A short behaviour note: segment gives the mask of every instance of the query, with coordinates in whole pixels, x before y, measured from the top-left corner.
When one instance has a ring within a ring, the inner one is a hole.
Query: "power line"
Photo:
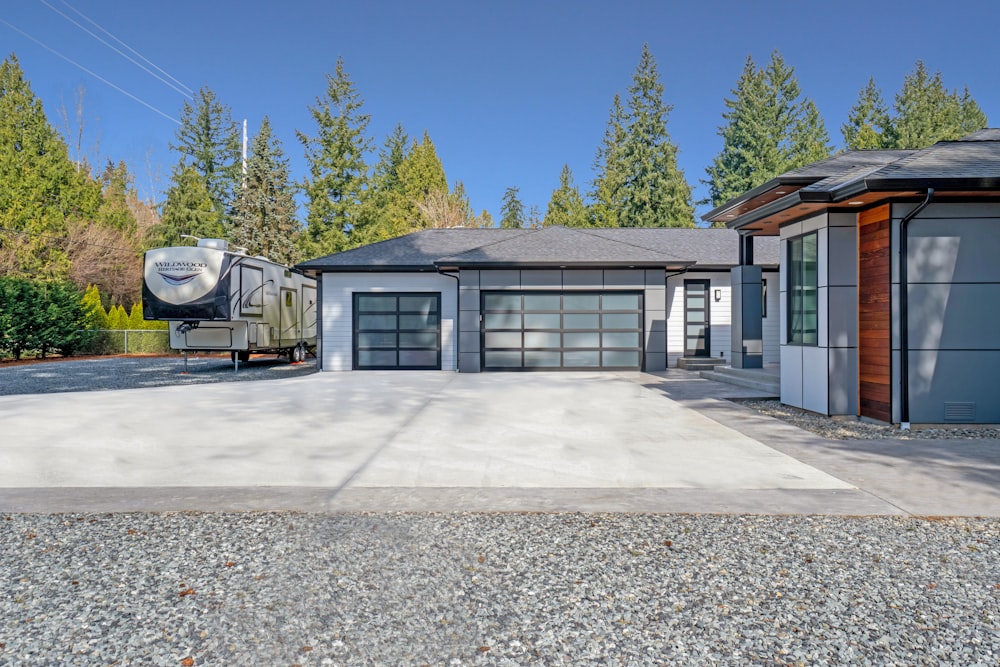
[[[193,91],[147,58],[75,8],[68,4],[65,0],[61,0],[62,4],[77,14],[137,56],[166,77],[166,79],[161,76],[105,40],[58,9],[45,0],[38,0],[44,5],[103,44],[131,62],[172,89],[188,98],[192,97]]]
[[[59,57],[85,72],[114,89],[167,119],[179,125],[180,121],[111,82],[83,66],[44,43],[8,22],[0,17],[0,23],[1,23]]]

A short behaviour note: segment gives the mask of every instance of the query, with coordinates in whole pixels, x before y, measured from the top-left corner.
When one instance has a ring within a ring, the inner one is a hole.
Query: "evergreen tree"
[[[273,137],[269,119],[265,115],[258,133],[254,138],[247,164],[247,172],[237,200],[232,219],[231,239],[235,244],[247,248],[249,254],[266,256],[276,262],[290,265],[296,261],[295,241],[299,228],[295,215],[295,205],[292,186],[289,179],[289,167],[278,140]]]
[[[357,219],[368,182],[368,170],[364,156],[370,149],[371,141],[366,134],[370,116],[361,112],[363,102],[344,69],[342,58],[338,58],[334,74],[327,76],[327,88],[323,97],[317,98],[316,105],[309,109],[316,126],[316,135],[312,137],[297,131],[297,136],[304,146],[310,174],[302,185],[307,199],[307,237],[311,254],[324,254],[345,249],[351,246],[350,234]]]
[[[398,169],[408,156],[410,140],[402,124],[397,124],[392,133],[386,139],[382,148],[379,152],[379,161],[373,169],[372,184],[372,190],[395,191],[399,185]]]
[[[40,100],[33,93],[16,57],[11,54],[0,66],[0,229],[0,272],[9,275],[20,275],[44,278],[61,278],[69,275],[70,259],[57,239],[65,236],[69,219],[93,219],[101,202],[99,185],[77,170],[69,159],[66,145],[49,123]]]
[[[636,227],[694,227],[694,221],[691,189],[677,165],[677,147],[671,142],[667,129],[667,118],[672,108],[663,101],[664,88],[648,45],[644,45],[638,66],[628,91],[629,120],[621,150],[624,163],[623,205],[619,212],[618,221],[621,226]]]
[[[722,114],[727,123],[718,132],[723,139],[723,148],[707,170],[711,204],[717,206],[783,173],[830,156],[829,137],[815,104],[807,98],[803,98],[792,68],[786,64],[779,53],[775,50],[767,67],[759,70],[749,55],[731,98],[723,100],[728,110]]]
[[[625,165],[622,152],[625,141],[627,117],[620,96],[615,94],[608,122],[602,142],[598,149],[594,164],[595,177],[591,194],[594,203],[592,209],[593,226],[602,227],[619,227],[619,215],[624,206]]]
[[[870,77],[866,87],[859,92],[858,99],[849,112],[848,121],[840,127],[846,147],[851,150],[884,148],[891,144],[891,123],[888,109],[874,78]]]
[[[914,71],[906,75],[901,91],[895,96],[895,117],[893,121],[893,147],[903,149],[919,149],[943,140],[954,140],[987,126],[987,118],[966,88],[961,96],[956,90],[950,93],[945,89],[940,72],[931,75],[922,61],[917,61]]]
[[[543,224],[547,226],[585,227],[591,225],[588,212],[578,189],[574,183],[571,169],[568,164],[564,164],[560,176],[559,187],[554,191],[548,204]]]
[[[221,103],[209,88],[203,87],[197,94],[193,102],[184,102],[176,137],[177,143],[170,146],[181,154],[179,168],[174,171],[175,178],[184,172],[184,168],[191,167],[202,177],[207,191],[220,220],[224,221],[233,202],[242,172],[241,145],[239,127],[232,119],[229,107]]]
[[[215,207],[203,177],[192,167],[177,166],[173,179],[174,185],[169,189],[162,210],[160,222],[152,227],[147,234],[146,247],[163,247],[186,244],[181,235],[189,235],[201,238],[223,238],[225,234],[219,212]]]
[[[503,195],[501,209],[501,218],[500,227],[512,229],[523,228],[525,225],[525,209],[523,204],[519,198],[519,188],[515,187],[508,187]]]

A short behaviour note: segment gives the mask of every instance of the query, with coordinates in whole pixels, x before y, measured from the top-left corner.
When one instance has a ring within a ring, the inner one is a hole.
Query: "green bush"
[[[79,292],[71,283],[58,281],[46,282],[35,282],[22,278],[2,277],[0,281],[0,351],[20,359],[25,352],[37,352],[43,357],[53,351],[62,354],[73,354],[86,340],[79,332],[87,326],[85,309]]]

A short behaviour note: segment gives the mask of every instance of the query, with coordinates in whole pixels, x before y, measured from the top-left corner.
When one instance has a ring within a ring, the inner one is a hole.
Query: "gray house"
[[[319,278],[320,304],[319,360],[322,370],[411,369],[458,370],[464,372],[527,370],[663,370],[684,356],[730,358],[730,270],[739,263],[740,242],[737,232],[725,229],[578,229],[551,227],[538,229],[431,229],[305,262],[298,267]],[[764,361],[778,362],[778,336],[777,241],[763,238],[756,243],[756,259],[764,268],[764,324]]]
[[[703,219],[724,223],[748,240],[765,236],[780,238],[780,347],[781,401],[825,415],[854,415],[890,423],[1000,423],[1000,129],[986,129],[957,141],[942,142],[921,150],[848,152],[782,175],[708,213]]]

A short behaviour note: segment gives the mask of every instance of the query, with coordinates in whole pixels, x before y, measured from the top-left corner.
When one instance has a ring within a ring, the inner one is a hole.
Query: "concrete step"
[[[734,369],[727,366],[699,372],[700,377],[760,391],[762,397],[780,397],[780,372],[776,369]]]
[[[708,357],[682,357],[677,360],[677,367],[686,370],[692,371],[711,370],[719,366],[727,365],[729,363],[724,358]]]

